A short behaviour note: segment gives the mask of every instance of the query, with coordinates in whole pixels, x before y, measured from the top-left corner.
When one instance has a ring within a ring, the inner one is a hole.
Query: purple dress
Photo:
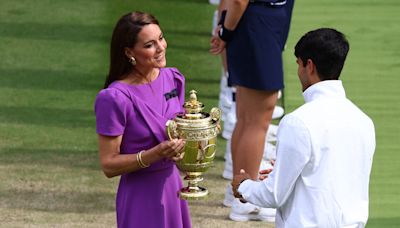
[[[103,89],[97,96],[95,106],[97,134],[112,136],[123,135],[122,142],[120,148],[121,154],[133,154],[153,147],[167,139],[165,131],[165,124],[168,119],[174,118],[175,114],[183,111],[182,105],[184,101],[184,77],[176,68],[161,68],[158,78],[149,84],[131,85],[119,82],[112,83],[107,89]],[[164,159],[146,168],[134,172],[121,175],[116,199],[117,223],[119,228],[139,228],[143,227],[150,228],[180,228],[191,227],[189,211],[187,202],[178,198],[178,192],[183,185],[178,170],[172,161]]]

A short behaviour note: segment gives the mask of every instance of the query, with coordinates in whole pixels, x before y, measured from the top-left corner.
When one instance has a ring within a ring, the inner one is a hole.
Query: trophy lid
[[[197,100],[196,91],[194,90],[192,90],[188,93],[190,93],[189,100],[185,102],[183,106],[186,111],[186,116],[194,117],[199,115],[200,118],[201,116],[201,111],[203,110],[204,106],[204,104],[203,104]]]

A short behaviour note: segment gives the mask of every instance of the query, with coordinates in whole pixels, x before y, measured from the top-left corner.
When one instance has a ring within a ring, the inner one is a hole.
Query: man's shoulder
[[[299,125],[308,128],[307,126],[311,126],[317,124],[321,118],[319,117],[318,110],[322,107],[320,107],[316,104],[312,102],[310,102],[302,105],[297,108],[293,111],[285,115],[283,119],[286,125],[290,126],[294,126]]]
[[[302,119],[307,116],[310,111],[311,110],[313,105],[310,103],[305,103],[298,107],[290,113],[286,115],[289,115],[296,118]]]

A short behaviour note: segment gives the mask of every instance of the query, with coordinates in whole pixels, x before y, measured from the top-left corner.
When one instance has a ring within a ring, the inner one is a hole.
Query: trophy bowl
[[[171,140],[175,138],[180,138],[186,141],[182,154],[184,158],[176,163],[179,170],[185,173],[186,175],[184,179],[188,181],[188,186],[181,189],[179,193],[180,198],[185,200],[200,199],[208,195],[208,189],[201,187],[197,184],[203,180],[203,173],[205,172],[212,166],[216,151],[216,144],[217,136],[220,131],[220,127],[221,109],[213,107],[210,111],[210,113],[202,112],[204,105],[197,100],[196,91],[191,90],[189,100],[184,103],[185,113],[180,113],[172,120],[167,121],[166,126],[167,135]]]

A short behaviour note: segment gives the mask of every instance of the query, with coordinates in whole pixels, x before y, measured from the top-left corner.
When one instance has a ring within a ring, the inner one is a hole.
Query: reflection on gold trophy
[[[197,100],[196,91],[191,90],[189,100],[184,103],[185,113],[177,115],[174,120],[169,120],[166,124],[166,130],[170,139],[177,138],[183,138],[186,142],[183,151],[183,159],[177,162],[177,167],[187,175],[184,179],[188,181],[188,186],[181,189],[179,193],[181,199],[199,199],[208,195],[208,191],[206,188],[198,186],[198,182],[203,180],[202,174],[207,171],[212,164],[215,156],[217,135],[220,130],[221,109],[215,107],[211,109],[210,113],[202,112],[204,105]]]

